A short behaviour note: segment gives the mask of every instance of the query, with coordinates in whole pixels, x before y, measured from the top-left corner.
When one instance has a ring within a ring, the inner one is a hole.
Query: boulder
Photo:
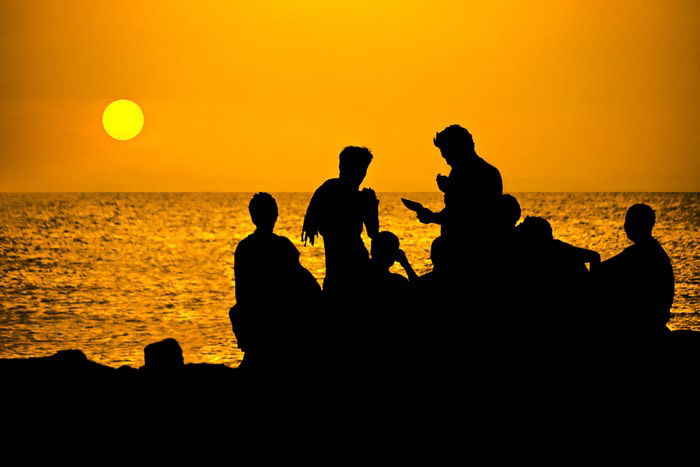
[[[182,350],[178,342],[172,338],[168,338],[148,345],[144,348],[144,357],[145,365],[143,368],[146,370],[167,370],[180,369],[184,367],[184,360]]]

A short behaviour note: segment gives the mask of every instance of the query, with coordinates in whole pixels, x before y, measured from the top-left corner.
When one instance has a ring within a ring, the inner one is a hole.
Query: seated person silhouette
[[[373,284],[380,290],[390,292],[407,290],[409,283],[419,279],[410,264],[403,250],[400,249],[400,242],[397,236],[391,232],[387,231],[382,231],[375,235],[371,244],[371,251],[370,272]],[[390,269],[396,261],[403,267],[407,274],[408,278],[396,273],[392,273]]]
[[[302,241],[310,241],[313,246],[316,236],[320,233],[324,241],[326,265],[326,274],[323,285],[324,294],[336,301],[357,297],[358,292],[364,287],[362,283],[367,274],[369,263],[369,256],[361,236],[364,226],[369,237],[373,238],[379,230],[378,209],[378,200],[373,190],[367,188],[359,189],[373,156],[367,148],[350,146],[343,149],[339,156],[339,177],[327,180],[313,194],[306,212],[302,232]]]
[[[519,326],[535,334],[543,334],[554,339],[557,335],[569,335],[585,332],[588,327],[583,313],[587,307],[588,272],[585,263],[597,264],[600,257],[596,252],[574,246],[554,238],[551,226],[545,218],[528,216],[516,229],[517,257],[518,262],[516,273],[519,280],[517,284],[521,316],[518,321]]]
[[[239,348],[246,353],[240,368],[291,368],[300,360],[307,361],[309,338],[319,304],[321,291],[316,279],[299,263],[299,252],[289,239],[272,233],[279,213],[275,199],[267,193],[258,193],[253,196],[249,204],[251,218],[256,227],[255,231],[240,242],[235,250],[234,261],[236,304],[229,313]]]
[[[394,364],[401,364],[401,360],[407,351],[407,338],[414,336],[406,331],[413,318],[408,308],[412,298],[409,282],[415,282],[418,278],[401,248],[397,235],[387,231],[381,231],[371,241],[371,254],[369,280],[370,297],[365,307],[371,310],[371,316],[362,319],[366,322],[359,331],[367,337],[363,346],[369,353],[369,357],[365,361],[387,363],[387,359]],[[397,261],[406,272],[408,278],[389,270]]]
[[[663,335],[668,332],[666,325],[670,318],[670,311],[674,298],[674,274],[670,260],[664,249],[652,235],[652,231],[656,218],[654,210],[646,204],[635,204],[627,210],[624,227],[627,237],[634,243],[617,255],[603,262],[594,270],[601,295],[601,307],[608,312],[605,318],[609,323],[611,331],[621,333],[621,336],[645,338]]]

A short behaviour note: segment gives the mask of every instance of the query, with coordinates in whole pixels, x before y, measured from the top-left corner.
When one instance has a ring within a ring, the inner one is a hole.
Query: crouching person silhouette
[[[316,323],[316,314],[320,304],[321,290],[315,279],[299,262],[299,252],[289,239],[272,233],[279,213],[275,199],[267,193],[259,193],[254,195],[249,204],[251,218],[256,227],[255,231],[239,243],[235,251],[234,262],[236,304],[230,311],[231,322],[239,347],[245,354],[240,368],[293,368],[301,361],[307,364],[313,350],[310,337],[314,334],[312,330]]]

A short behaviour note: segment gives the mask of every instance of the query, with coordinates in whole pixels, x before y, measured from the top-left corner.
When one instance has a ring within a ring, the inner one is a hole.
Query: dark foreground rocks
[[[499,372],[503,374],[513,371],[519,373],[537,370],[554,373],[584,366],[588,369],[633,368],[666,368],[700,375],[700,331],[675,331],[654,341],[637,341],[591,342],[581,347],[579,342],[574,347],[564,348],[539,341],[504,349],[501,345],[490,347],[471,348],[460,357],[446,359],[449,363],[439,360],[427,365],[424,360],[418,368],[410,366],[410,354],[405,362],[396,365],[398,369],[374,365],[369,361],[352,368],[299,368],[292,371],[298,376],[309,377],[345,373],[379,376],[384,378],[405,373],[408,368],[412,372],[434,376],[440,374],[466,375],[475,370]],[[147,345],[144,350],[145,366],[138,368],[127,366],[114,368],[91,361],[81,350],[63,350],[46,357],[0,359],[0,379],[7,385],[37,378],[49,379],[106,381],[111,382],[202,382],[230,381],[238,379],[242,370],[221,364],[185,363],[181,347],[175,339],[169,338]],[[290,371],[280,372],[268,371],[289,376]]]
[[[81,350],[62,350],[53,355],[45,357],[0,359],[0,374],[6,383],[11,384],[37,378],[71,380],[88,380],[118,382],[129,382],[182,379],[228,379],[234,377],[238,370],[222,364],[192,363],[186,364],[179,344],[174,338],[150,344],[144,348],[145,365],[140,368],[125,366],[114,368],[91,361]]]

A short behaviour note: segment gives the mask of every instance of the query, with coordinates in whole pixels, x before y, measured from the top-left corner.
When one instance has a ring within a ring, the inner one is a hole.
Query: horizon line
[[[215,190],[209,191],[183,191],[179,190],[171,191],[158,191],[154,190],[132,191],[61,191],[56,190],[52,191],[0,191],[0,194],[114,194],[118,193],[129,194],[152,193],[165,193],[202,194],[220,193],[224,194],[241,193],[257,193],[261,192],[278,193],[298,193],[300,194],[313,193],[315,190],[303,191],[284,191],[274,190],[266,191],[254,190],[232,191]],[[660,191],[652,190],[648,191],[632,190],[621,190],[617,191],[611,190],[606,191],[594,190],[570,190],[566,191],[554,190],[530,191],[504,191],[503,194],[514,193],[700,193],[700,192],[688,190],[672,191]],[[400,193],[443,194],[441,191],[417,191],[405,190],[403,191],[376,191],[376,193],[383,193],[387,194]]]

